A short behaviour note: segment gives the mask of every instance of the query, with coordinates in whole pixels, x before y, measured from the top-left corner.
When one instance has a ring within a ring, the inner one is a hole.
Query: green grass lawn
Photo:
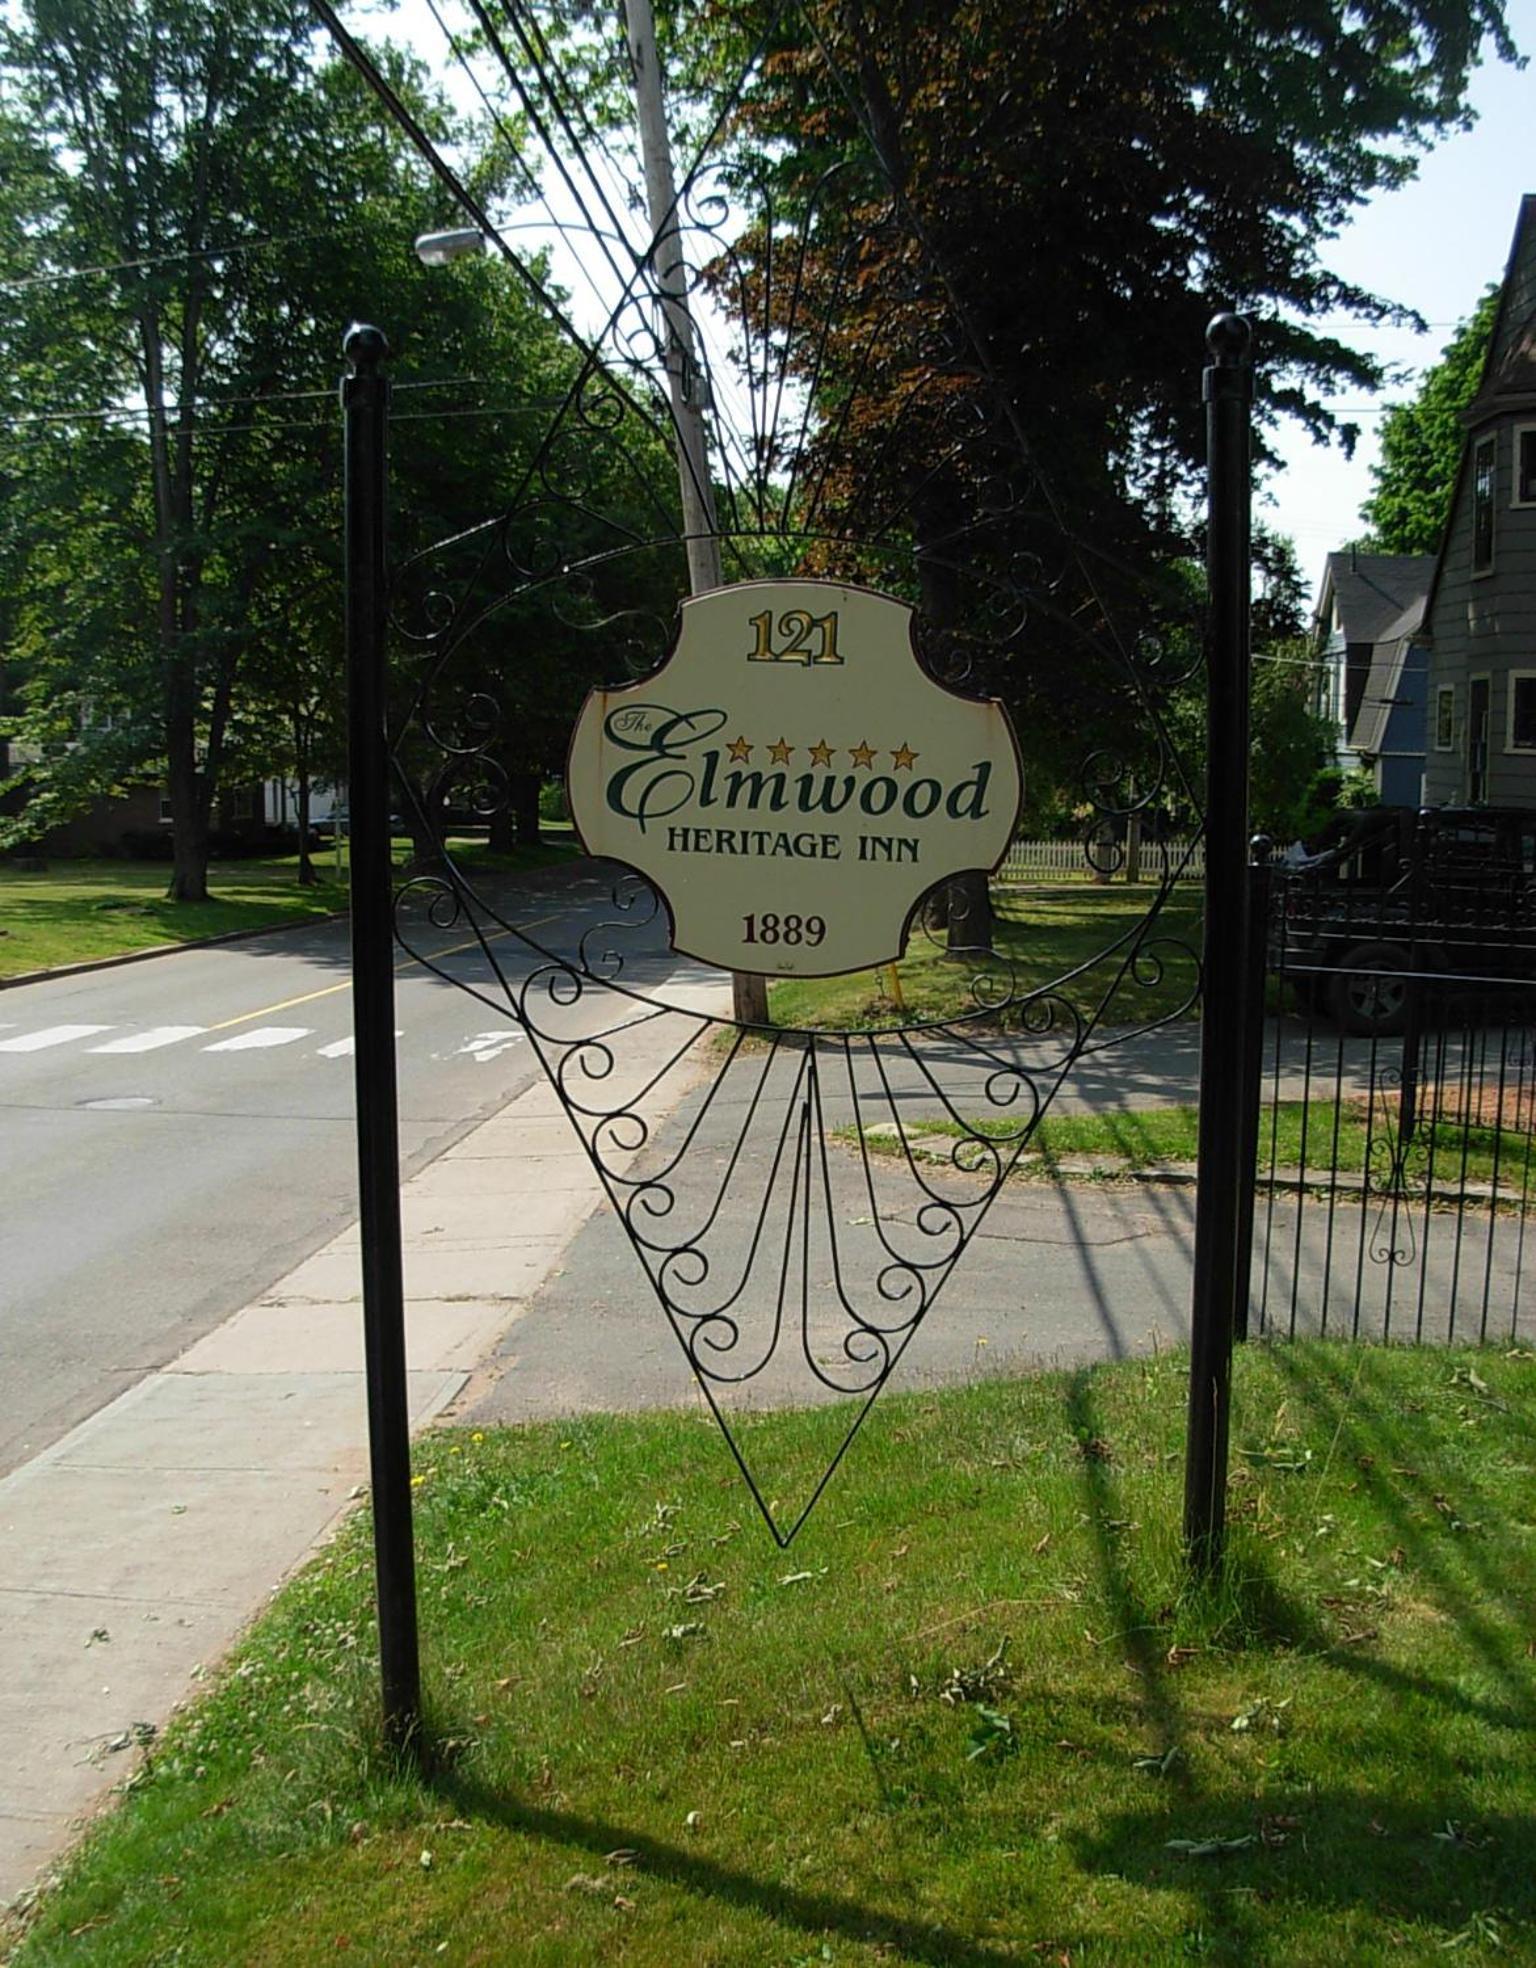
[[[517,849],[509,853],[492,853],[484,839],[452,836],[447,845],[455,863],[467,876],[479,873],[520,873],[569,861],[581,855],[580,845],[569,823],[544,821],[541,825],[541,840],[537,846]]]
[[[328,852],[317,859],[318,886],[299,888],[294,861],[238,861],[212,864],[209,873],[210,901],[198,904],[171,902],[164,897],[170,871],[165,864],[110,860],[55,861],[40,875],[0,866],[0,977],[241,930],[275,926],[323,915],[346,906],[345,884],[334,881],[332,859]]]
[[[1198,1108],[1181,1104],[1103,1113],[1051,1116],[1039,1123],[1016,1172],[1024,1176],[1056,1176],[1064,1160],[1112,1157],[1130,1171],[1196,1161],[1198,1146]],[[1384,1179],[1390,1165],[1395,1117],[1380,1112],[1369,1126],[1363,1100],[1263,1103],[1259,1143],[1261,1169],[1273,1160],[1279,1168],[1363,1172],[1369,1150],[1373,1170]],[[1529,1177],[1536,1178],[1536,1141],[1529,1132],[1427,1117],[1417,1131],[1407,1164],[1411,1177],[1434,1175],[1437,1186],[1498,1181],[1501,1188],[1518,1195]],[[1010,1134],[1009,1122],[986,1116],[971,1123],[968,1131],[948,1119],[906,1123],[908,1139],[950,1141],[968,1132],[999,1138]],[[899,1156],[902,1145],[896,1135],[877,1131],[865,1137],[872,1152]]]
[[[1158,890],[1148,885],[1100,887],[1078,884],[1027,889],[994,889],[1000,966],[950,958],[920,930],[913,931],[908,954],[898,966],[905,1011],[891,1001],[885,970],[859,972],[836,978],[779,980],[770,987],[770,1009],[776,1024],[793,1028],[844,1029],[949,1019],[978,1009],[972,982],[984,975],[983,1000],[991,995],[994,978],[1010,982],[1016,991],[1029,991],[1065,979],[1061,995],[1085,1013],[1093,1013],[1112,991],[1104,1016],[1111,1023],[1140,1024],[1171,1016],[1184,1008],[1194,988],[1194,963],[1179,944],[1199,951],[1200,891],[1196,886],[1173,890],[1135,970],[1124,972],[1129,940],[1140,927]]]
[[[299,887],[296,857],[216,862],[209,867],[210,901],[201,904],[175,903],[164,897],[170,874],[168,864],[119,860],[58,860],[38,875],[0,864],[0,978],[238,931],[289,925],[348,907],[349,854],[344,842],[339,860],[329,845],[312,856],[318,884]],[[493,856],[480,839],[453,839],[449,847],[466,874],[518,873],[570,860],[578,851],[570,827],[553,826],[539,847]],[[395,842],[395,865],[403,868],[410,844],[402,837]]]
[[[1177,1356],[886,1400],[793,1550],[768,1544],[712,1427],[694,1414],[584,1420],[503,1432],[435,1431],[417,1447],[420,1598],[436,1757],[427,1777],[393,1775],[373,1744],[374,1656],[366,1521],[359,1517],[267,1612],[204,1700],[175,1720],[55,1889],[32,1912],[17,1964],[125,1964],[636,1964],[643,1968],[1039,1962],[1168,1968],[1197,1959],[1267,1968],[1536,1959],[1536,1672],[1531,1639],[1536,1577],[1536,1365],[1528,1352],[1385,1350],[1316,1343],[1244,1348],[1237,1362],[1229,1578],[1219,1590],[1187,1591],[1178,1557],[1186,1364]],[[811,1481],[845,1417],[803,1410],[751,1422],[744,1440],[786,1497]]]

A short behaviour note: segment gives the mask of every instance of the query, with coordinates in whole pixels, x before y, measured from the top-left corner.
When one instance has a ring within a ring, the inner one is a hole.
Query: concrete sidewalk
[[[674,1331],[613,1211],[592,1215],[522,1321],[506,1332],[466,1399],[465,1418],[489,1425],[584,1413],[704,1404],[679,1335],[693,1334],[723,1412],[829,1401],[866,1392],[886,1337],[902,1349],[891,1387],[918,1389],[1132,1355],[1188,1342],[1197,1193],[1193,1181],[1010,1180],[983,1211],[990,1183],[955,1170],[939,1143],[933,1161],[892,1154],[863,1160],[851,1139],[834,1137],[803,1181],[784,1116],[798,1056],[785,1050],[770,1075],[748,1054],[681,1102],[630,1177],[654,1179],[660,1247],[681,1250],[665,1267],[678,1330]],[[1347,1177],[1337,1197],[1256,1194],[1251,1329],[1443,1341],[1493,1332],[1524,1339],[1536,1318],[1536,1303],[1519,1299],[1524,1223],[1473,1208],[1450,1224],[1380,1192],[1350,1200]],[[1179,1046],[1170,1044],[1161,1064],[1139,1040],[1119,1103],[1103,1056],[1091,1061],[1086,1087],[1070,1075],[1058,1110],[1108,1112],[1186,1097]],[[938,1116],[934,1091],[896,1055],[878,1079],[863,1062],[859,1095],[893,1131],[896,1120]],[[835,1050],[816,1095],[828,1130],[847,1129],[856,1108]],[[914,1325],[921,1279],[942,1280],[937,1298]],[[962,1226],[969,1245],[947,1269]]]
[[[78,1818],[96,1808],[137,1762],[137,1749],[363,1489],[368,1460],[356,1227],[309,1258],[261,1298],[0,1483],[0,1721],[8,1751],[0,1781],[0,1901],[15,1898],[68,1843]],[[585,1153],[549,1082],[543,1078],[403,1187],[410,1419],[419,1428],[453,1403],[474,1367],[514,1325],[602,1194]],[[698,1047],[638,1108],[654,1125],[709,1065]],[[639,1094],[668,1048],[666,1030],[643,1033],[623,1063],[624,1080]],[[713,983],[668,992],[671,1003],[725,1010],[725,987]]]

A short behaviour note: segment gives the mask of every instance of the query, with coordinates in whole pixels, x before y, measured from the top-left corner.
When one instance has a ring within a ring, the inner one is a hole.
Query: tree
[[[1460,415],[1477,393],[1491,339],[1500,290],[1496,283],[1485,292],[1472,316],[1461,322],[1437,363],[1427,369],[1413,398],[1388,410],[1381,427],[1379,462],[1371,467],[1374,489],[1361,511],[1373,551],[1398,554],[1438,553],[1461,461],[1465,432]]]
[[[130,773],[163,773],[171,796],[173,896],[205,895],[212,802],[223,775],[256,763],[271,742],[259,700],[263,667],[286,703],[314,698],[292,693],[301,644],[262,665],[262,637],[280,643],[295,619],[295,583],[313,582],[318,554],[339,621],[339,422],[333,405],[341,329],[350,318],[379,317],[401,354],[402,383],[487,374],[497,407],[549,367],[559,340],[534,304],[497,271],[436,282],[409,254],[409,239],[445,217],[441,194],[354,77],[317,51],[310,12],[298,0],[31,0],[1,42],[0,150],[21,156],[2,194],[27,284],[1,331],[18,414],[42,414],[41,440],[9,446],[28,529],[19,570],[25,600],[10,632],[25,724],[39,758],[25,769],[36,797],[11,829],[41,824]],[[456,132],[399,55],[384,57],[420,114],[444,141]],[[496,456],[471,445],[484,507],[506,481]],[[505,152],[486,151],[474,167],[491,193],[507,166]]]
[[[1181,618],[1175,561],[1190,550],[1205,447],[1199,376],[1207,318],[1233,304],[1255,320],[1260,433],[1288,415],[1348,445],[1356,434],[1327,411],[1328,396],[1381,381],[1378,363],[1315,324],[1332,312],[1367,320],[1403,319],[1403,309],[1329,273],[1320,250],[1359,203],[1412,175],[1416,153],[1466,120],[1466,83],[1485,37],[1503,57],[1514,55],[1499,0],[1331,1],[1300,11],[1256,1],[1157,0],[1128,12],[1121,1],[913,0],[897,9],[863,0],[816,0],[797,10],[720,1],[672,27],[693,73],[724,82],[760,37],[766,58],[731,121],[738,192],[746,213],[760,184],[772,189],[778,225],[748,224],[723,267],[799,346],[798,373],[817,399],[816,464],[797,479],[820,494],[815,520],[888,542],[896,525],[919,555],[962,560],[972,572],[1033,566],[1031,623],[985,679],[1010,698],[1035,771],[1063,780],[1092,752],[1125,747],[1150,714],[1116,654]],[[809,225],[809,257],[772,279],[786,219]],[[1134,764],[1140,781],[1157,768],[1155,743]],[[802,297],[826,301],[830,334]]]
[[[299,6],[278,0],[253,8],[154,0],[118,8],[35,0],[4,40],[10,115],[33,126],[48,142],[51,168],[29,187],[40,277],[83,260],[115,269],[118,307],[108,332],[116,394],[142,404],[148,492],[146,544],[153,568],[153,637],[175,848],[172,895],[196,900],[206,893],[206,835],[228,727],[240,616],[249,607],[260,556],[221,552],[224,498],[232,474],[252,448],[250,408],[279,375],[259,253],[218,257],[233,233],[259,239],[274,215],[267,198],[276,137],[292,133],[291,106],[303,91],[308,25]],[[226,406],[210,416],[203,406],[216,391]]]

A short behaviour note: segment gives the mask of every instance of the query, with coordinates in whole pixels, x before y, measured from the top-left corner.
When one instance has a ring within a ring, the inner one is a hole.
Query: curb
[[[220,946],[260,936],[289,933],[347,919],[351,909],[342,909],[287,922],[283,921],[177,942],[165,943],[76,963],[34,970],[0,978],[0,991],[43,981],[81,975],[194,950]],[[541,877],[552,877],[556,872],[589,873],[594,865],[593,857],[581,855],[567,861],[512,874],[509,878],[539,886]]]
[[[64,978],[122,966],[192,950],[214,947],[265,935],[287,933],[345,919],[351,911],[341,910],[303,918],[294,922],[283,922],[219,933],[211,936],[157,945],[81,962],[29,971],[0,979],[0,990],[52,979]]]

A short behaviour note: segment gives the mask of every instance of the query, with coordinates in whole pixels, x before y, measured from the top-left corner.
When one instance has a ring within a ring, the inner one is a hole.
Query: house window
[[[1494,560],[1494,486],[1496,451],[1496,437],[1492,435],[1478,441],[1473,451],[1473,523],[1472,566],[1474,574],[1491,571]]]
[[[1510,671],[1508,682],[1508,712],[1507,749],[1511,751],[1536,751],[1536,670]]]
[[[162,824],[171,824],[173,818],[171,800],[168,793],[162,793],[159,798],[159,819]]]
[[[1435,750],[1440,751],[1450,751],[1454,749],[1455,685],[1440,685],[1436,691],[1435,730]]]
[[[252,820],[254,816],[254,790],[250,784],[236,786],[231,799],[231,819],[236,822]]]
[[[1515,458],[1512,504],[1519,506],[1536,505],[1536,423],[1516,426],[1514,434]]]

